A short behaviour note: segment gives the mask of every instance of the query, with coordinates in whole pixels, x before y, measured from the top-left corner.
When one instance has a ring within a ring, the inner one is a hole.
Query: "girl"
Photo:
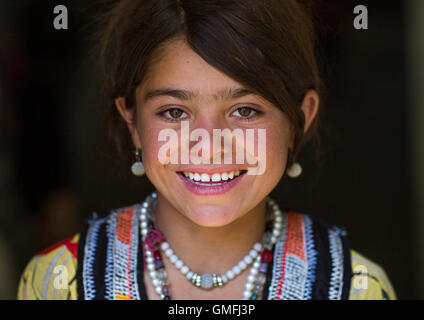
[[[295,0],[233,0],[122,0],[115,3],[105,17],[101,46],[112,88],[111,134],[125,163],[138,176],[145,174],[157,191],[147,197],[143,203],[114,210],[105,218],[93,217],[80,233],[36,255],[23,273],[18,295],[20,299],[376,299],[395,299],[395,293],[382,268],[350,248],[343,229],[329,226],[307,214],[285,211],[268,196],[282,178],[299,176],[302,170],[296,159],[302,144],[316,136],[321,86],[314,50],[314,29],[306,6]],[[212,147],[212,137],[220,132],[217,149]],[[246,157],[236,156],[240,149]]]

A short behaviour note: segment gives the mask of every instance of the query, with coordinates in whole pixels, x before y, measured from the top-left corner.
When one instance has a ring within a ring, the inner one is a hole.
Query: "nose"
[[[190,152],[198,154],[206,163],[240,164],[244,162],[244,136],[243,131],[239,128],[233,128],[225,115],[217,112],[205,112],[198,116],[190,132]]]

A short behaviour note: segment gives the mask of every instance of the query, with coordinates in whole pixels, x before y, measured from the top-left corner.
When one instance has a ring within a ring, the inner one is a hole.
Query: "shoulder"
[[[318,218],[304,213],[292,211],[287,211],[287,238],[285,240],[289,249],[291,241],[296,244],[304,242],[304,248],[302,256],[306,258],[311,266],[316,269],[316,277],[317,289],[313,293],[331,292],[333,286],[338,290],[332,290],[337,293],[342,286],[344,293],[341,298],[353,300],[387,300],[396,299],[396,295],[392,285],[385,271],[381,266],[349,247],[348,234],[346,230],[343,226],[337,226],[329,225]],[[312,297],[318,299],[327,298],[327,294],[313,294]],[[334,286],[334,278],[342,280],[338,285]],[[339,273],[343,269],[343,276]]]
[[[61,300],[76,299],[76,282],[75,277],[76,273],[78,246],[80,235],[79,233],[69,238],[55,244],[35,255],[26,266],[20,278],[17,296],[19,300]]]
[[[111,210],[109,214],[104,217],[100,217],[95,213],[87,222],[81,232],[69,238],[59,242],[40,252],[33,256],[26,266],[20,278],[17,297],[21,300],[73,300],[78,298],[78,264],[88,252],[88,255],[85,260],[89,260],[96,252],[99,246],[102,247],[105,241],[112,236],[116,235],[121,241],[126,242],[128,237],[128,231],[132,229],[132,225],[136,222],[132,217],[136,217],[135,211],[138,207],[137,204]],[[113,227],[113,230],[108,230],[109,227]]]
[[[350,294],[349,300],[396,300],[396,295],[392,285],[385,271],[381,266],[354,250],[351,250],[352,276]]]

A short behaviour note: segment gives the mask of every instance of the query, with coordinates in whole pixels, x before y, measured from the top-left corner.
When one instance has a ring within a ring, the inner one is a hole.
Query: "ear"
[[[316,115],[317,115],[319,107],[319,97],[318,93],[314,90],[309,90],[306,94],[302,103],[301,108],[304,113],[305,118],[304,133],[306,133]]]
[[[136,122],[134,117],[135,117],[134,109],[128,109],[126,106],[125,98],[121,97],[115,99],[115,105],[117,109],[126,123],[130,132],[134,146],[137,148],[141,148],[141,144],[139,136],[137,130]]]

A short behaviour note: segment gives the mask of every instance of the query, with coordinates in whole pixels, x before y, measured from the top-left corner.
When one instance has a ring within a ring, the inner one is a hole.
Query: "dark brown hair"
[[[135,90],[146,76],[155,59],[159,59],[161,50],[167,41],[179,37],[184,37],[191,48],[208,63],[268,100],[285,112],[291,122],[295,135],[293,156],[291,160],[295,159],[303,143],[311,138],[317,138],[317,116],[305,136],[303,132],[304,128],[304,115],[300,107],[307,90],[314,89],[321,94],[321,83],[315,53],[315,35],[310,11],[304,3],[298,0],[122,0],[113,2],[102,19],[101,34],[101,60],[108,78],[111,91],[110,122],[110,136],[123,160],[128,163],[133,160],[132,154],[134,148],[126,125],[113,103],[117,97],[125,97],[128,108],[135,108]]]

